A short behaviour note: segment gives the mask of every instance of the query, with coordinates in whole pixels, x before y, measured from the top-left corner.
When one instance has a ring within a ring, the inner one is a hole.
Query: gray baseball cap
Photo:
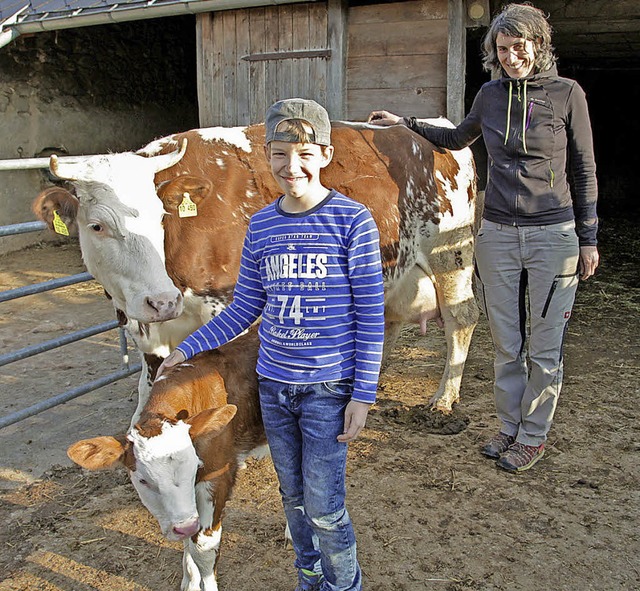
[[[288,132],[276,131],[280,123],[287,120],[299,119],[308,123],[313,130],[314,143],[328,147],[331,143],[330,135],[331,131],[331,123],[327,112],[324,107],[312,100],[297,98],[292,98],[279,101],[273,104],[266,112],[266,143],[273,141],[296,142],[300,141]]]

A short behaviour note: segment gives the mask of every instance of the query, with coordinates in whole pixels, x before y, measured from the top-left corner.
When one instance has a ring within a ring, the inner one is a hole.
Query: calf
[[[155,382],[137,423],[131,428],[126,436],[93,438],[77,442],[68,449],[68,455],[74,462],[87,469],[93,470],[125,466],[142,502],[158,521],[164,535],[170,540],[184,540],[182,591],[217,591],[216,571],[223,510],[232,490],[239,466],[247,456],[266,452],[266,441],[260,412],[256,368],[258,348],[257,330],[253,329],[220,349],[204,353],[169,370]]]

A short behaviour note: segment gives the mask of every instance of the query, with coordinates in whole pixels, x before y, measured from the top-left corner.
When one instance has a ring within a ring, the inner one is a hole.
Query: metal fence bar
[[[50,157],[36,157],[34,158],[30,158],[10,159],[0,160],[0,171],[4,170],[11,171],[41,169],[48,169],[50,164]],[[85,158],[91,157],[92,155],[80,155],[76,156],[57,156],[60,163],[61,162],[77,162]]]
[[[44,292],[71,285],[92,280],[93,276],[87,272],[38,283],[31,285],[0,292],[0,303],[26,296]]]
[[[17,361],[31,357],[40,353],[45,352],[76,341],[117,328],[119,324],[117,320],[114,320],[70,333],[58,338],[20,349],[14,352],[0,355],[0,367],[8,364]]]
[[[15,423],[73,399],[94,390],[134,374],[141,370],[141,364],[139,363],[127,368],[108,375],[45,400],[22,410],[10,414],[0,418],[0,429]]]
[[[138,363],[130,366],[126,336],[124,330],[120,327],[119,340],[123,369],[84,384],[35,404],[29,407],[0,418],[0,428],[8,426],[92,391],[141,371],[142,365]],[[0,356],[0,367],[16,361],[78,341],[103,332],[116,328],[120,325],[116,319],[102,324],[68,334],[61,337],[6,354]],[[78,283],[94,279],[91,274],[85,272],[79,274],[47,281],[28,286],[0,292],[0,303]],[[9,236],[29,232],[39,231],[47,227],[43,222],[28,222],[0,227],[0,237]],[[0,166],[0,170],[10,168]],[[5,166],[9,161],[4,161]]]
[[[47,223],[40,221],[34,221],[4,226],[0,226],[0,237],[15,235],[25,233],[43,230],[47,228]]]

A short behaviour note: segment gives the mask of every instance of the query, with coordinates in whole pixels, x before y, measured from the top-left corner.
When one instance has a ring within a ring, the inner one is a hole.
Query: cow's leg
[[[473,300],[466,306],[461,306],[453,313],[448,309],[442,310],[447,351],[446,362],[439,388],[430,401],[432,408],[447,413],[451,412],[453,404],[459,401],[462,375],[467,357],[472,335],[477,322],[478,313],[475,301]]]
[[[436,280],[436,290],[443,322],[447,347],[447,354],[445,366],[439,389],[430,401],[431,407],[446,413],[451,412],[453,404],[459,401],[460,388],[464,367],[467,357],[472,335],[478,320],[479,313],[472,286],[473,268],[473,241],[469,239],[447,249],[440,250],[438,254],[429,258]]]
[[[217,523],[217,528],[202,530],[195,536],[185,541],[183,557],[183,577],[181,585],[181,591],[218,591],[215,569],[219,550],[222,530],[221,523]]]
[[[403,325],[403,321],[387,321],[385,324],[384,342],[382,360],[382,365],[386,366],[389,357],[398,339]]]
[[[147,361],[145,355],[141,355],[142,367],[138,383],[138,400],[136,409],[131,419],[130,427],[134,427],[138,420],[144,406],[148,400],[153,382],[152,374],[152,370]]]

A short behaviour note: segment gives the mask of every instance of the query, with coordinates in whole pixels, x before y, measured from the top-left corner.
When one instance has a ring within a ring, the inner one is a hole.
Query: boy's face
[[[265,147],[267,159],[270,163],[272,173],[286,197],[297,199],[312,197],[314,192],[321,188],[320,177],[320,171],[330,163],[333,153],[333,146],[323,147],[317,144],[309,143],[293,143],[278,141],[273,141]]]

